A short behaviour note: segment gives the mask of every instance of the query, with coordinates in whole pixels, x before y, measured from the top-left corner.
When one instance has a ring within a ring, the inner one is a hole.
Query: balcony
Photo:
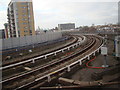
[[[7,14],[7,16],[10,16],[10,14]]]
[[[9,12],[13,13],[14,12],[13,9]]]
[[[13,24],[15,24],[15,22],[10,22]]]
[[[14,20],[14,17],[11,17],[12,20]]]
[[[11,14],[11,17],[14,17],[14,14]]]
[[[10,17],[7,17],[8,20],[10,20]]]
[[[15,25],[11,25],[11,28],[15,29]]]
[[[11,27],[15,27],[15,25],[13,24],[11,24]]]
[[[10,20],[8,20],[8,23],[10,23]]]
[[[14,22],[14,20],[10,19],[11,22]]]

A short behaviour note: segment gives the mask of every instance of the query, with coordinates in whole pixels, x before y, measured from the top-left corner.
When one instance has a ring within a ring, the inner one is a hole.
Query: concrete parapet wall
[[[3,50],[13,48],[24,46],[29,45],[41,43],[45,42],[50,41],[61,38],[62,37],[62,33],[60,32],[46,32],[48,33],[43,33],[39,35],[29,36],[19,37],[15,38],[1,39],[0,40],[2,43],[0,50]]]

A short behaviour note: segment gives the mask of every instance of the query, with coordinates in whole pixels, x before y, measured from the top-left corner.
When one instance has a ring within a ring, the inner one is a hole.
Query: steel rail
[[[47,75],[44,76],[40,78],[34,80],[36,81],[32,81],[34,82],[39,81],[39,80],[44,78],[49,76]],[[62,67],[64,68],[60,68],[60,69],[55,71],[55,73],[60,71],[68,67]],[[56,64],[58,62],[55,62],[51,64]],[[50,65],[47,65],[43,67],[44,68]],[[37,71],[35,70],[31,72],[30,73]],[[63,59],[59,60],[61,61],[65,60]],[[25,85],[21,86],[18,88],[25,86]],[[53,74],[54,73],[50,73],[49,75]],[[40,68],[38,69],[36,70],[40,70]],[[18,78],[20,76],[15,77]],[[73,57],[75,55],[74,53]],[[30,72],[26,73],[29,74],[29,73]],[[30,84],[25,84],[28,85]],[[72,63],[71,65],[73,65]],[[3,81],[2,83],[4,83]],[[42,69],[43,68],[41,68],[41,69]],[[22,76],[22,75],[21,74],[21,76]],[[6,81],[5,80],[5,82],[6,82]],[[32,83],[32,82],[31,81],[31,83]]]
[[[2,67],[0,67],[0,71],[1,70],[9,68],[23,64],[30,62],[32,62],[38,59],[49,56],[50,55],[63,51],[69,48],[81,43],[85,40],[85,36],[84,39],[81,41],[80,42],[81,38],[77,39],[79,40],[79,42],[64,48],[50,53],[43,55],[30,59],[17,63],[6,66]],[[74,36],[74,38],[75,38],[75,37]]]
[[[89,54],[82,58],[77,61],[74,62],[69,65],[69,67],[70,67],[80,62],[85,59],[89,56],[93,54],[98,51],[99,51],[99,49],[103,46],[102,42],[103,44],[102,40],[101,43],[97,49]],[[35,79],[35,81],[38,81],[46,77],[51,76],[51,75],[61,71],[67,68],[67,66],[65,67],[63,67],[57,70],[52,73],[50,73],[42,77]],[[26,85],[24,85],[18,88],[18,89],[21,88],[25,87],[29,84]],[[30,83],[29,85],[34,83],[34,81]],[[80,66],[82,64],[81,62]]]
[[[45,75],[41,75],[43,76],[39,78],[37,78],[33,81],[24,85],[21,86],[16,89],[20,89],[27,86],[36,82],[49,76],[58,72],[67,68],[67,66],[66,66],[64,67],[63,67],[55,71],[53,72],[55,73],[49,73]],[[77,54],[84,51],[90,47],[86,47],[86,48],[83,49],[85,50],[82,50],[79,52]],[[67,57],[72,58],[70,57],[77,55],[75,54],[72,55]],[[92,44],[88,46],[92,46],[95,42],[91,42],[93,43]],[[65,60],[64,59],[64,61],[65,61]]]
[[[24,73],[20,75],[13,77],[13,78],[9,78],[9,79],[7,79],[0,82],[0,83],[4,83],[4,82],[10,81],[10,80],[23,76],[23,75],[26,75],[41,69],[40,70],[47,67],[50,66],[51,63],[53,64],[59,62],[57,61],[57,62],[51,62],[46,65],[43,65],[39,69],[36,69],[25,73],[25,74]],[[61,59],[61,62],[63,59]],[[50,55],[50,54],[49,54]],[[37,58],[38,58],[38,57]],[[59,60],[60,61],[60,60]],[[22,63],[22,62],[21,63]]]

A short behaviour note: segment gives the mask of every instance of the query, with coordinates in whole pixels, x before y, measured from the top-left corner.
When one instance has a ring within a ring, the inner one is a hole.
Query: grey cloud
[[[91,25],[92,23],[99,24],[104,24],[106,22],[110,23],[108,22],[116,23],[117,21],[117,3],[119,0],[100,0],[89,0],[89,3],[88,0],[69,0],[33,0],[34,13],[35,21],[35,27],[40,26],[42,28],[52,28],[56,26],[60,23],[71,22],[75,22],[76,24],[76,26],[85,25]],[[1,17],[0,22],[1,22],[0,27],[1,27],[6,20],[7,19],[7,10],[2,10],[5,12],[1,12],[1,15],[6,15],[6,16]],[[7,6],[10,1],[11,0],[1,0],[0,6],[8,8],[7,7]],[[105,2],[106,1],[108,2]]]
[[[94,23],[97,24],[104,24],[105,22],[116,23],[117,21],[116,22],[117,12],[117,5],[116,7],[117,3],[115,2],[102,2],[100,3],[96,2],[90,3],[92,2],[87,3],[89,2],[73,2],[73,3],[71,2],[67,3],[59,2],[54,5],[54,4],[48,7],[50,8],[46,9],[46,12],[40,12],[39,15],[39,17],[43,20],[36,25],[41,25],[42,28],[42,25],[48,27],[46,26],[51,26],[51,27],[56,25],[60,23],[69,22],[73,22],[77,23],[77,26],[86,24],[87,25]],[[44,23],[45,25],[41,24]],[[36,15],[38,16],[37,13]]]

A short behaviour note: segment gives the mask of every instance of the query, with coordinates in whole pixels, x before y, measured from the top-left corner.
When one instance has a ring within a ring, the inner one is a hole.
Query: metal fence
[[[41,43],[45,42],[50,41],[61,38],[62,36],[61,32],[49,32],[45,33],[41,33],[40,35],[28,36],[14,38],[2,39],[0,39],[0,42],[2,42],[2,45],[0,45],[0,50],[3,50],[13,48],[25,46],[35,44]]]

